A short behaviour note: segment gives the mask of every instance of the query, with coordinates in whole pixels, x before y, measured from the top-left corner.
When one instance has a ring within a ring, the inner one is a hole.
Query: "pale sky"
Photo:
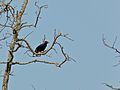
[[[52,42],[54,29],[56,29],[58,32],[69,33],[71,38],[75,40],[73,42],[66,39],[61,39],[60,42],[64,45],[64,49],[78,62],[76,63],[71,61],[65,64],[62,68],[58,68],[53,65],[49,65],[38,63],[28,65],[24,66],[18,66],[20,65],[13,66],[12,71],[14,71],[15,76],[10,76],[9,85],[9,90],[33,90],[32,85],[36,86],[36,90],[108,90],[110,89],[101,83],[107,83],[116,87],[120,87],[119,77],[120,75],[120,66],[113,67],[114,64],[117,64],[120,59],[116,53],[112,50],[104,46],[102,42],[102,34],[104,34],[106,39],[109,44],[112,44],[117,35],[117,39],[116,46],[119,50],[120,35],[119,37],[120,31],[120,0],[46,0],[42,1],[42,0],[40,2],[41,5],[47,4],[49,9],[43,9],[41,14],[41,18],[37,27],[37,29],[31,28],[27,28],[30,30],[25,29],[20,33],[20,37],[23,37],[29,33],[28,31],[34,31],[28,39],[27,39],[30,43],[34,49],[42,40],[44,33],[46,36],[49,42]],[[32,7],[33,1],[28,0],[30,1],[26,12],[25,18],[22,20],[32,23],[35,18],[34,13],[35,13],[34,9],[33,11],[34,5]],[[36,58],[31,58],[23,54],[25,50],[21,50],[16,54],[15,61],[19,60],[20,61],[33,60]],[[39,59],[58,61],[63,58],[53,52],[53,57],[49,58],[45,56],[40,57]],[[2,82],[2,76],[0,79],[0,86]],[[3,71],[4,65],[1,65]],[[29,18],[26,18],[28,14]],[[1,57],[3,57],[3,53],[2,55]]]

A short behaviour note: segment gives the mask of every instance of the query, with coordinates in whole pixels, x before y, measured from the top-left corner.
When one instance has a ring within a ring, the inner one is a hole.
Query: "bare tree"
[[[60,67],[65,63],[71,60],[76,61],[68,55],[64,50],[63,46],[58,42],[58,38],[59,39],[63,37],[63,38],[67,38],[69,40],[73,40],[67,35],[69,34],[64,34],[60,32],[58,34],[55,29],[55,32],[54,30],[53,41],[50,47],[46,50],[42,52],[37,53],[32,49],[31,44],[25,39],[33,32],[29,32],[29,30],[28,29],[28,33],[24,38],[20,38],[19,36],[19,32],[22,31],[23,28],[29,28],[33,27],[36,28],[40,17],[41,12],[43,8],[47,8],[49,6],[45,5],[41,6],[37,5],[38,3],[39,2],[34,2],[34,0],[32,1],[36,4],[33,5],[38,8],[38,10],[36,16],[35,23],[31,24],[28,24],[28,22],[24,22],[23,17],[24,14],[29,1],[30,0],[21,0],[23,3],[20,8],[20,10],[16,10],[18,9],[11,3],[14,3],[14,0],[6,0],[8,1],[3,0],[1,1],[0,2],[0,13],[1,19],[2,19],[5,21],[0,23],[0,34],[3,34],[0,39],[0,42],[5,41],[7,38],[9,41],[9,42],[7,41],[9,49],[8,50],[8,56],[6,61],[0,61],[0,64],[5,64],[6,66],[6,68],[4,72],[3,79],[2,90],[8,90],[8,86],[9,76],[12,75],[13,75],[11,71],[13,65],[26,65],[34,63],[39,63],[52,64],[58,67]],[[54,45],[58,45],[61,52],[64,58],[61,62],[52,62],[45,60],[35,60],[32,58],[37,56],[31,56],[34,55],[32,54],[42,56],[40,55],[45,55],[52,50],[54,50],[56,53],[58,49],[55,49]],[[15,53],[22,48],[26,48],[26,55],[28,55],[30,56],[32,60],[29,60],[25,62],[21,62],[16,60],[14,62],[14,57],[15,57],[14,53]],[[46,39],[44,35],[44,40]],[[2,44],[1,45],[0,43],[1,47],[3,47]],[[28,53],[29,51],[29,55]],[[9,39],[10,38],[12,39]]]

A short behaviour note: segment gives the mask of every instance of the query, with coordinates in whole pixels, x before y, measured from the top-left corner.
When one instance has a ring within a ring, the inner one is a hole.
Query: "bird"
[[[43,43],[36,47],[35,52],[38,53],[44,51],[47,46],[47,45],[49,42],[48,41],[44,41]],[[36,54],[36,56],[37,56],[37,55]]]

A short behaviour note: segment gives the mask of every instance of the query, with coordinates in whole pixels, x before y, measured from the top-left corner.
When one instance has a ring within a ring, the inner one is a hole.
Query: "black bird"
[[[44,42],[37,47],[36,47],[35,51],[36,53],[44,51],[47,46],[47,45],[49,42],[48,41],[44,41]]]

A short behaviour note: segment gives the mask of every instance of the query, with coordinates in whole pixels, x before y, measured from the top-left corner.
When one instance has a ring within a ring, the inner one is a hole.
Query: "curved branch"
[[[49,64],[53,64],[57,66],[59,63],[55,62],[51,62],[43,60],[31,60],[33,61],[23,62],[11,62],[12,65],[17,65],[15,64],[21,65],[25,65],[35,63],[39,63],[37,62],[42,63]],[[0,64],[7,64],[9,62],[0,62]]]
[[[60,63],[55,62],[51,62],[43,60],[31,60],[33,61],[25,62],[12,62],[12,65],[17,65],[15,64],[21,65],[25,65],[34,63],[41,62],[39,63],[51,64],[58,65]]]
[[[72,39],[66,37],[66,35],[61,34],[63,33],[58,33],[58,34],[54,36],[54,39],[52,44],[49,48],[49,49],[42,52],[37,52],[39,53],[34,52],[34,51],[31,47],[29,43],[24,39],[19,39],[16,41],[21,41],[25,43],[27,47],[26,48],[30,50],[33,54],[38,55],[44,55],[48,53],[49,51],[53,49],[54,51],[54,45],[57,45],[55,44],[59,45],[61,53],[62,53],[64,57],[64,61],[63,61],[58,64],[57,62],[57,66],[60,67],[66,62],[72,60],[76,62],[73,58],[71,58],[68,54],[64,52],[63,47],[61,44],[57,42],[57,41],[59,37],[65,37],[70,40]],[[50,62],[43,61],[39,61],[33,60],[35,61],[32,61],[24,63],[20,63],[16,62],[15,64],[21,64],[19,65],[23,64],[21,65],[25,64],[29,64],[35,62],[41,62],[48,63]],[[54,64],[56,65],[56,63],[51,63]]]
[[[36,55],[43,55],[47,54],[50,50],[52,50],[57,41],[57,40],[61,35],[62,37],[62,33],[59,33],[54,39],[54,40],[50,48],[49,49],[42,52],[37,53],[35,52],[34,51],[31,47],[29,43],[24,39],[19,39],[16,41],[21,41],[25,42],[27,46],[32,53]]]

